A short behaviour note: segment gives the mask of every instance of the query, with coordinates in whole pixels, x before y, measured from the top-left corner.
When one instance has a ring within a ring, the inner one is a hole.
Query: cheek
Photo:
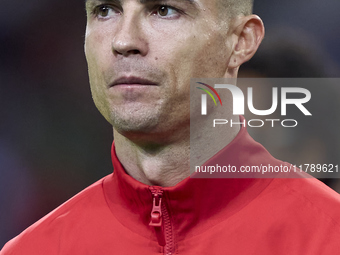
[[[231,54],[230,49],[227,45],[224,37],[218,32],[202,33],[194,32],[181,32],[182,35],[186,33],[187,37],[182,37],[177,40],[172,39],[170,43],[170,52],[164,47],[163,52],[168,52],[169,58],[173,59],[168,63],[172,63],[171,67],[175,70],[177,75],[184,75],[185,79],[205,77],[223,77],[227,69],[227,64]]]
[[[89,78],[91,89],[92,94],[94,99],[99,96],[100,91],[101,78],[100,71],[100,67],[97,62],[95,57],[93,56],[97,56],[90,50],[87,50],[86,53],[86,57],[88,65],[88,70]]]
[[[104,37],[102,33],[96,33],[89,30],[86,34],[85,45],[85,53],[88,66],[88,71],[90,80],[91,88],[95,86],[99,88],[105,86],[106,82],[105,77],[106,69],[110,67],[111,63],[110,62],[110,58],[112,58],[112,54],[109,42],[109,40]],[[98,30],[93,31],[99,31]]]
[[[215,78],[223,77],[226,73],[229,60],[230,56],[230,49],[226,45],[224,38],[219,34],[211,34],[204,39],[201,43],[201,48],[198,50],[196,62],[200,77]]]
[[[87,33],[85,43],[85,53],[88,66],[88,71],[91,91],[92,97],[95,104],[100,113],[109,121],[110,109],[107,101],[107,97],[105,94],[105,82],[103,72],[105,66],[103,62],[103,53],[96,41],[97,39],[91,33],[91,36]]]
[[[105,67],[109,65],[110,58],[112,58],[112,51],[111,44],[112,40],[110,37],[111,34],[107,27],[97,27],[93,25],[93,27],[87,28],[86,32],[85,43],[85,53],[89,68],[92,73],[92,69],[100,69],[104,70]],[[96,70],[99,71],[101,70]]]

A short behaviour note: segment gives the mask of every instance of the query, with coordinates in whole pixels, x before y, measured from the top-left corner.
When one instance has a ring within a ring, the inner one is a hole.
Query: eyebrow
[[[90,4],[92,2],[116,2],[120,3],[123,1],[121,0],[85,0],[85,5]]]
[[[167,2],[170,0],[140,0],[140,3],[143,4],[149,3],[152,2]],[[191,4],[194,4],[195,2],[195,0],[176,0],[174,1],[181,2],[187,2]]]
[[[155,2],[167,2],[171,0],[140,0],[138,1],[142,4],[145,4]],[[182,2],[186,2],[191,4],[195,4],[196,3],[195,0],[175,0],[173,1]],[[106,0],[85,0],[85,4],[87,4],[92,1],[96,1],[103,2]],[[116,2],[120,3],[125,0],[107,0],[105,1],[112,2]]]

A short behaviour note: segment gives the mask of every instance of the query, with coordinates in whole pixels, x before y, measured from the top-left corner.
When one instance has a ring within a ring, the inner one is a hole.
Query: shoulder
[[[290,178],[282,179],[278,178],[273,180],[262,195],[262,198],[267,204],[266,208],[275,207],[275,209],[271,208],[270,211],[275,211],[282,216],[282,220],[289,224],[290,222],[296,225],[301,225],[302,227],[313,226],[320,231],[324,230],[334,234],[340,237],[340,195],[320,181],[311,177],[309,178]]]
[[[293,202],[294,201],[300,203],[301,206],[305,205],[306,206],[308,205],[323,213],[331,215],[335,212],[338,216],[340,212],[340,195],[320,181],[312,177],[308,178],[299,178],[275,179],[272,183],[269,188],[276,192],[285,196]],[[339,220],[337,216],[336,219]]]
[[[25,230],[18,236],[8,242],[1,251],[0,254],[23,254],[32,251],[38,252],[34,254],[58,254],[57,246],[61,236],[70,235],[85,222],[89,222],[92,215],[100,215],[100,212],[107,207],[103,191],[102,184],[106,177],[91,185],[70,199],[48,214]]]
[[[289,178],[283,179],[278,178],[272,180],[265,190],[241,212],[242,219],[246,222],[245,226],[246,232],[252,233],[255,231],[259,236],[278,247],[286,247],[286,254],[337,254],[340,248],[339,237],[340,239],[340,195],[315,178]],[[268,249],[274,247],[268,244]]]

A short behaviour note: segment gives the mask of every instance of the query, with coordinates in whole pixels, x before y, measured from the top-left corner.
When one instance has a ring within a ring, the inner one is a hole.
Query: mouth
[[[132,77],[121,77],[115,80],[114,81],[109,87],[120,86],[130,86],[135,85],[152,86],[157,86],[158,84],[154,82],[147,79],[142,78],[138,77],[130,76]]]

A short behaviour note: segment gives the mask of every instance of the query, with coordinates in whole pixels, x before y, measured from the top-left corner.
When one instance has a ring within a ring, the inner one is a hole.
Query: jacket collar
[[[184,238],[188,238],[208,229],[220,222],[232,216],[248,204],[254,199],[268,186],[272,179],[226,178],[220,178],[216,179],[208,178],[192,178],[188,177],[173,187],[168,187],[162,188],[163,192],[163,200],[168,210],[173,228],[176,232],[178,237],[178,241]],[[112,146],[112,160],[114,169],[114,173],[106,178],[103,183],[105,195],[109,206],[113,214],[121,223],[131,230],[143,236],[152,240],[156,240],[154,233],[153,228],[149,226],[151,212],[153,204],[153,197],[149,186],[139,182],[128,175],[116,156],[114,144]],[[224,148],[206,163],[206,165],[230,165],[238,167],[245,165],[257,165],[265,163],[274,164],[278,162],[265,150],[263,146],[253,140],[249,135],[245,127],[242,127],[239,133],[229,145]]]

